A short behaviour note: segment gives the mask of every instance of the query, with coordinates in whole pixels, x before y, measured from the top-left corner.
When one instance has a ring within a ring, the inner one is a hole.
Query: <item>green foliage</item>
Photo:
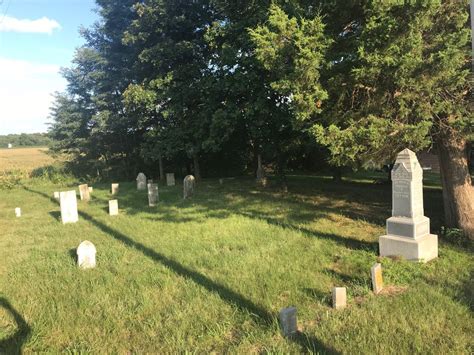
[[[327,65],[325,60],[326,52],[332,41],[324,34],[325,28],[322,17],[318,16],[311,20],[291,18],[278,6],[272,4],[269,14],[268,23],[255,29],[250,29],[251,38],[256,47],[256,57],[271,74],[272,80],[271,87],[286,99],[290,105],[294,107],[298,119],[303,120],[321,112],[322,102],[329,96],[320,82],[320,71],[323,66]]]
[[[39,133],[27,134],[23,133],[23,134],[0,135],[0,148],[7,148],[8,144],[12,144],[14,148],[15,147],[43,147],[48,146],[52,143],[47,133]]]

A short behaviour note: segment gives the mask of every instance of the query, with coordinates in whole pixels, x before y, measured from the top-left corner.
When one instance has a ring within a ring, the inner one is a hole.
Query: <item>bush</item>
[[[467,236],[461,229],[453,228],[441,227],[441,237],[450,243],[461,247],[465,247],[472,246],[472,243]]]

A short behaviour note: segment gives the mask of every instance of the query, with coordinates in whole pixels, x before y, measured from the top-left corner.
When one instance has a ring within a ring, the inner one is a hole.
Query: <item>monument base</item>
[[[428,234],[424,236],[416,239],[391,235],[380,236],[379,243],[380,256],[401,256],[410,261],[427,262],[438,257],[438,236],[436,235]]]

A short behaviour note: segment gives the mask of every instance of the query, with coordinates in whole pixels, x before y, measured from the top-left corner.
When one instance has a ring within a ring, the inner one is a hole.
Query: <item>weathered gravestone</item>
[[[119,185],[118,183],[115,183],[111,184],[111,194],[114,195],[118,194],[119,190]]]
[[[93,243],[89,242],[88,240],[84,241],[78,246],[77,251],[77,258],[78,266],[82,269],[86,269],[95,268],[96,264],[96,249]]]
[[[189,175],[185,177],[183,181],[183,191],[184,199],[186,199],[190,197],[194,194],[195,183],[195,179],[194,176],[190,175]]]
[[[166,176],[167,186],[175,186],[175,174],[173,173],[167,173]]]
[[[93,192],[93,187],[88,187],[89,193],[92,194]]]
[[[424,216],[423,199],[423,171],[417,159],[416,154],[407,148],[398,154],[395,164],[391,173],[393,185],[392,188],[392,217],[387,220],[387,235],[379,237],[380,256],[401,256],[408,260],[427,262],[428,261],[438,257],[438,236],[430,234],[430,219]]]
[[[137,190],[146,190],[147,186],[147,179],[145,174],[141,173],[139,173],[136,179],[137,183]]]
[[[219,180],[219,184],[222,185],[224,184],[224,179],[220,178]]]
[[[279,320],[282,333],[284,337],[291,337],[295,335],[298,331],[297,326],[297,309],[294,307],[288,307],[290,308],[285,308],[280,311],[279,316]]]
[[[380,293],[382,290],[384,285],[383,282],[382,269],[382,265],[379,263],[376,264],[371,267],[371,276],[373,292],[376,294]]]
[[[54,194],[53,195],[56,200],[59,200],[60,196],[60,193],[58,192],[54,192]]]
[[[90,200],[90,192],[89,188],[87,184],[81,184],[83,185],[79,185],[79,187],[80,199],[87,202],[88,201]]]
[[[76,223],[78,220],[77,199],[76,195],[76,191],[68,191],[66,192],[60,192],[60,200],[61,218],[63,224],[70,223]]]
[[[110,200],[109,203],[109,215],[111,216],[115,216],[119,214],[118,205],[118,200]]]
[[[345,287],[334,287],[332,292],[333,308],[338,309],[345,308],[347,303],[347,292]]]
[[[21,217],[21,208],[17,207],[16,209],[15,207],[15,213],[16,217]]]
[[[148,186],[148,196],[149,206],[152,207],[156,206],[159,200],[159,195],[158,184],[149,183]]]

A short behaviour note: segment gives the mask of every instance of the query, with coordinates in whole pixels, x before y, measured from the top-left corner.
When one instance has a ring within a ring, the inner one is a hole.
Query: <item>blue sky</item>
[[[49,109],[52,103],[52,92],[64,90],[66,84],[59,73],[59,68],[69,66],[73,57],[75,49],[85,43],[78,33],[81,25],[88,27],[99,18],[94,11],[96,6],[94,0],[0,0],[0,134],[46,132],[49,120]]]

